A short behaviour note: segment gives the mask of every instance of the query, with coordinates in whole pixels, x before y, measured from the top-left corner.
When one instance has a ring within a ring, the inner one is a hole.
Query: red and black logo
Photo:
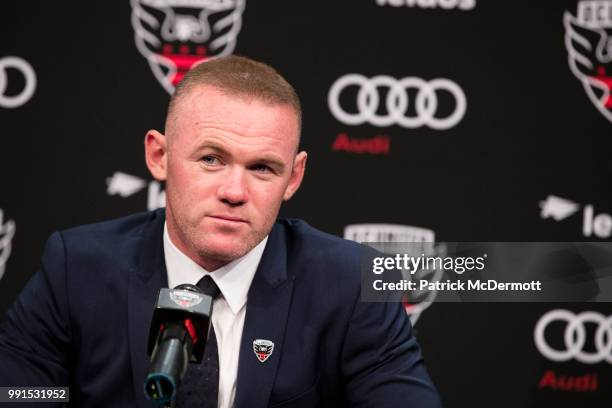
[[[271,341],[263,339],[257,339],[253,341],[253,350],[258,360],[262,363],[266,361],[271,355],[273,351],[274,347],[274,343]]]
[[[571,71],[582,84],[590,100],[595,106],[608,120],[612,122],[612,39],[610,35],[612,28],[612,0],[582,0],[577,3],[576,14],[572,14],[567,10],[564,15],[565,37],[565,43],[568,55],[568,61]]]
[[[245,7],[245,0],[131,0],[132,10],[132,23],[136,45],[140,53],[147,59],[154,75],[168,93],[172,93],[187,71],[193,66],[210,58],[232,54],[235,47],[238,34],[241,28],[242,14]]]

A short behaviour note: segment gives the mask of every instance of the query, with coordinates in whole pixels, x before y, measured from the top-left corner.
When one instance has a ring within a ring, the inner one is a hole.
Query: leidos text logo
[[[36,89],[36,75],[31,65],[26,61],[18,57],[12,56],[0,58],[0,107],[5,108],[16,108],[22,106],[30,100]],[[23,87],[19,92],[14,95],[9,95],[7,91],[9,83],[9,70],[16,70],[22,75],[25,82]]]
[[[476,4],[476,0],[376,0],[377,5],[382,6],[404,7],[433,8],[452,9],[469,10],[474,8]]]
[[[541,217],[544,219],[552,217],[556,221],[560,221],[568,217],[577,212],[580,206],[576,203],[566,199],[552,195],[549,195],[546,200],[540,203],[541,211]]]
[[[428,81],[415,77],[407,77],[398,80],[388,76],[383,75],[367,78],[362,75],[353,73],[342,76],[332,85],[328,94],[328,104],[331,112],[337,120],[347,125],[359,125],[367,123],[379,127],[385,127],[396,125],[406,128],[418,128],[424,126],[439,130],[449,129],[461,121],[465,113],[467,104],[464,92],[456,83],[448,79],[440,78]],[[442,111],[440,100],[443,96],[454,104],[449,111]],[[351,109],[344,105],[349,97],[343,98],[343,94],[353,94],[356,89],[356,97],[350,105],[355,106]]]
[[[147,186],[147,210],[153,210],[158,208],[165,207],[166,199],[165,191],[161,189],[161,184],[156,181],[149,181],[147,184],[147,180],[128,174],[120,172],[115,172],[112,177],[107,179],[107,195],[118,195],[123,198],[131,196],[146,188]]]
[[[583,205],[583,213],[582,232],[585,237],[590,237],[594,236],[599,238],[606,239],[612,237],[612,216],[605,213],[595,214],[594,206],[591,204]],[[552,218],[556,221],[561,221],[573,215],[580,209],[581,205],[572,201],[559,197],[550,194],[544,201],[540,202],[541,211],[540,215],[542,219]]]
[[[571,71],[582,84],[590,100],[595,106],[608,120],[612,122],[612,40],[609,35],[612,25],[612,0],[584,0],[578,2],[576,16],[567,11],[564,13],[565,43],[568,54],[568,61]]]
[[[132,21],[136,45],[139,51],[148,61],[154,75],[168,93],[172,93],[185,74],[192,66],[209,58],[231,54],[235,47],[238,34],[241,28],[242,16],[246,0],[130,0],[132,7]]]

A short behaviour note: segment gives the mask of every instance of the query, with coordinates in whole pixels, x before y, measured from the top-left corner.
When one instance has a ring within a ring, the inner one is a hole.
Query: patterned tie
[[[187,371],[178,390],[176,401],[176,407],[181,408],[217,408],[219,381],[219,366],[217,342],[213,326],[211,323],[210,330],[201,364],[196,365],[191,362],[188,366]],[[214,299],[220,294],[220,290],[210,276],[206,275],[196,284],[202,291]]]

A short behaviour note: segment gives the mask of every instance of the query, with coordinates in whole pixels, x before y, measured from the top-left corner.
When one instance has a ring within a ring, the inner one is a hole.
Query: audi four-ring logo
[[[448,79],[439,78],[428,81],[415,77],[408,77],[398,80],[389,76],[381,75],[368,78],[359,74],[347,74],[336,80],[330,89],[328,96],[328,105],[333,115],[341,122],[347,125],[358,125],[366,123],[381,127],[397,125],[407,128],[416,128],[424,126],[439,130],[451,128],[461,121],[466,111],[467,104],[464,92],[456,83]],[[353,86],[358,87],[357,100],[357,112],[348,112],[340,105],[340,96],[345,89]],[[436,114],[438,110],[438,95],[443,92],[449,93],[453,97],[455,105],[451,114],[445,117],[440,117]],[[379,113],[380,102],[379,88],[387,88],[388,90],[384,103],[386,108],[386,113]],[[410,89],[416,90],[416,96],[414,101],[410,101],[409,94]],[[415,115],[408,115],[407,110],[413,102]]]
[[[36,75],[30,64],[21,58],[13,56],[0,58],[0,107],[7,108],[15,108],[21,106],[30,100],[36,88]],[[6,95],[5,93],[8,83],[7,69],[12,68],[20,71],[24,78],[25,82],[24,88],[17,95]]]
[[[597,312],[589,311],[576,314],[570,311],[561,309],[556,309],[548,312],[541,317],[535,326],[534,338],[537,348],[544,356],[553,361],[560,362],[575,359],[583,363],[592,364],[606,361],[612,365],[612,315],[607,317]],[[564,350],[553,349],[548,343],[545,336],[547,326],[554,321],[560,321],[566,324],[563,338],[564,344]],[[595,351],[585,351],[584,347],[586,340],[586,323],[592,323],[597,325],[594,341]]]

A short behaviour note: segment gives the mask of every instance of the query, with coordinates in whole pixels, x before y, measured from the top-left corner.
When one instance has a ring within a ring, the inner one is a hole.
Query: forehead
[[[271,143],[287,145],[295,152],[299,137],[299,127],[297,114],[292,107],[288,105],[272,104],[253,96],[232,94],[213,86],[205,85],[200,85],[188,90],[185,94],[179,96],[175,102],[169,115],[170,122],[166,133],[172,138],[192,137],[209,131],[239,139],[266,139]]]

